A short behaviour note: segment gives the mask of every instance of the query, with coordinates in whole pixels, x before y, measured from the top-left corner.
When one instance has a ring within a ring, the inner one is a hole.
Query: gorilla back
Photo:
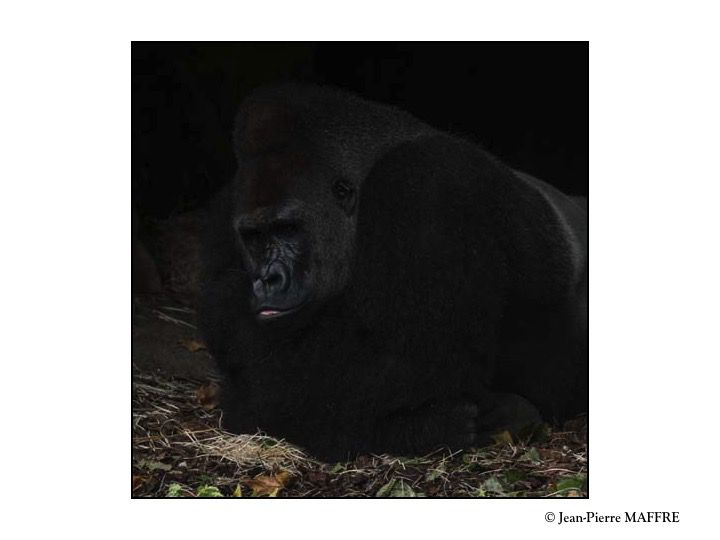
[[[238,165],[237,176],[218,197],[204,245],[205,272],[200,313],[201,330],[224,375],[222,404],[226,428],[238,432],[262,431],[298,444],[322,458],[340,459],[364,452],[421,453],[443,446],[457,449],[486,444],[497,430],[520,433],[542,421],[559,421],[587,410],[587,213],[581,204],[529,175],[512,170],[474,144],[435,130],[401,111],[331,89],[299,84],[261,88],[243,102],[236,120],[234,143]]]

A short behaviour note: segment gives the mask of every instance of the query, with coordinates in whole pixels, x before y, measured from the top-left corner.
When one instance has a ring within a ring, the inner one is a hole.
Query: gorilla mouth
[[[281,318],[296,312],[302,308],[304,304],[302,303],[294,307],[281,309],[273,307],[264,307],[259,309],[256,313],[257,318],[260,320],[271,320]]]

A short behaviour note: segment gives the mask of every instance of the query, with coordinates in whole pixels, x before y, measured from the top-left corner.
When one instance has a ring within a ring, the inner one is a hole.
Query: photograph
[[[511,0],[506,2],[284,2],[132,0],[124,3],[9,3],[3,13],[2,149],[3,308],[3,525],[11,537],[50,538],[358,540],[487,538],[712,538],[715,494],[717,308],[720,304],[716,159],[720,118],[717,17],[709,4],[690,0],[685,4]]]
[[[131,326],[131,480],[128,492],[131,498],[585,498],[592,494],[589,479],[589,46],[589,41],[319,42],[135,41],[131,43]]]

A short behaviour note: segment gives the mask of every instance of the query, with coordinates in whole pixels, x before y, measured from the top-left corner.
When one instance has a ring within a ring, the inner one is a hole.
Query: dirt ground
[[[132,313],[132,359],[134,372],[153,374],[161,376],[200,380],[216,377],[215,366],[211,356],[203,349],[193,351],[193,342],[201,343],[196,329],[194,309],[174,300],[169,295],[137,295],[133,298]]]
[[[133,299],[132,320],[133,405],[132,497],[587,497],[587,423],[584,417],[569,423],[560,430],[549,431],[542,442],[513,441],[507,434],[499,434],[495,446],[454,454],[442,450],[427,456],[362,456],[348,463],[321,463],[291,444],[258,434],[235,435],[222,430],[222,413],[217,407],[217,373],[212,359],[197,335],[194,310],[166,295],[138,295]]]

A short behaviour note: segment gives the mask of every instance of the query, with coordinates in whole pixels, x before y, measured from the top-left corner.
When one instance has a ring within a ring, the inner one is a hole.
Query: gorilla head
[[[586,213],[567,197],[534,178],[516,173],[471,143],[434,130],[405,113],[339,91],[311,86],[286,85],[260,89],[243,102],[236,120],[234,143],[238,167],[234,181],[219,195],[205,242],[205,272],[199,320],[202,332],[225,377],[222,403],[225,427],[238,432],[262,430],[304,446],[319,456],[336,459],[362,452],[420,453],[442,445],[458,449],[487,442],[495,430],[514,429],[539,421],[537,408],[550,420],[584,409],[584,301]]]
[[[307,128],[282,105],[250,102],[241,110],[236,126],[236,145],[239,168],[235,194],[234,229],[237,235],[238,248],[251,285],[249,305],[258,320],[269,322],[288,317],[302,310],[309,310],[342,290],[348,282],[355,235],[358,181],[332,159],[322,159],[333,150],[322,146],[322,142],[301,135]]]
[[[250,307],[258,321],[269,323],[314,310],[345,289],[350,279],[354,253],[359,195],[363,180],[382,149],[412,132],[419,133],[424,129],[413,120],[400,128],[377,119],[364,117],[348,106],[356,98],[328,90],[323,95],[322,112],[318,113],[318,97],[307,87],[295,85],[293,99],[274,88],[263,89],[246,99],[237,116],[234,135],[238,170],[234,187],[233,225],[243,265],[250,281]],[[314,114],[306,114],[314,107]]]

